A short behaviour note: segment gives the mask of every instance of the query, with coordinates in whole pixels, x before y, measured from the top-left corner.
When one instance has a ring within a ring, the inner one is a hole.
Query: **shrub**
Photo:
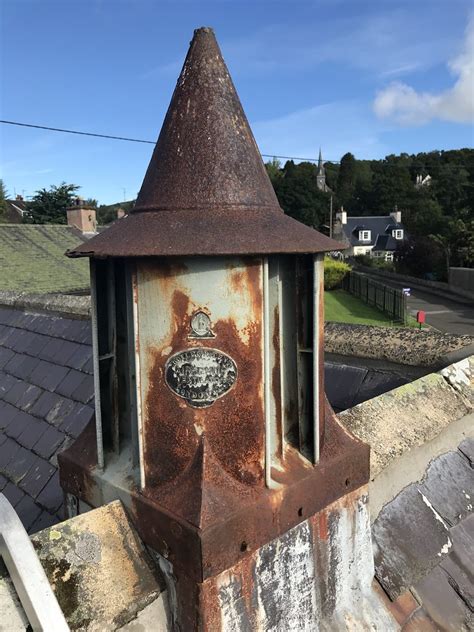
[[[344,278],[351,269],[349,265],[343,262],[332,259],[328,257],[325,257],[324,262],[324,286],[325,290],[329,290],[341,287]]]

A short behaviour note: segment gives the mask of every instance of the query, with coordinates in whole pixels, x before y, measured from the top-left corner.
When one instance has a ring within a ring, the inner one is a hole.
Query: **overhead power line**
[[[104,134],[75,130],[45,126],[14,121],[6,120],[0,120],[0,123],[4,124],[37,129],[85,136],[116,140],[156,145],[156,141],[126,137]],[[291,156],[287,156],[272,154],[261,154],[263,157],[290,160],[294,160],[317,163],[319,161],[315,158],[306,158]],[[340,161],[332,161],[324,159],[324,162],[330,162],[337,163]]]

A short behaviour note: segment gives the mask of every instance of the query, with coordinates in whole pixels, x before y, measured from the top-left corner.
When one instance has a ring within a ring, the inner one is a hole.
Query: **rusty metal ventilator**
[[[313,422],[314,426],[313,431],[313,445],[314,463],[317,464],[320,458],[320,419],[319,392],[320,388],[319,384],[320,370],[320,329],[321,325],[320,320],[320,301],[322,300],[321,293],[321,280],[324,273],[322,262],[324,261],[320,255],[313,255],[313,341]]]
[[[95,395],[95,410],[96,432],[98,467],[104,469],[104,459],[103,436],[102,428],[101,407],[100,387],[99,364],[98,324],[97,321],[97,290],[96,283],[95,262],[91,258],[90,265],[91,299],[91,320],[92,332],[93,354],[94,387]]]
[[[0,493],[0,555],[3,559],[29,622],[35,632],[66,632],[70,630],[67,624],[61,609],[27,533],[14,509],[4,495]]]

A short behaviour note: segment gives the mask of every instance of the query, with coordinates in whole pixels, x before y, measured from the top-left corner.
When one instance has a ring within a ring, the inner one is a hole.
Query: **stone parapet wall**
[[[425,376],[344,411],[338,415],[340,422],[357,437],[371,446],[370,469],[371,486],[370,490],[372,519],[376,517],[381,507],[413,480],[421,477],[429,461],[437,455],[454,448],[465,438],[474,435],[474,356],[470,356],[437,372]]]
[[[71,295],[63,294],[29,294],[18,292],[0,290],[0,306],[12,308],[25,311],[40,312],[47,312],[70,318],[86,319],[90,318],[90,296]]]
[[[384,360],[400,364],[438,368],[450,363],[449,356],[456,352],[462,353],[466,347],[466,356],[470,353],[467,349],[474,344],[474,337],[466,335],[447,334],[428,329],[384,327],[338,323],[325,323],[325,352],[346,356]]]

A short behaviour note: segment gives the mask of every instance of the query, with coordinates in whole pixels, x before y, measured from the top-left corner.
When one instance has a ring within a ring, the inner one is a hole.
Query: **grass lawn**
[[[356,297],[342,290],[332,290],[330,291],[325,291],[325,320],[329,322],[336,322],[356,324],[387,326],[400,326],[400,323],[394,323],[383,313],[377,309],[364,303]]]

